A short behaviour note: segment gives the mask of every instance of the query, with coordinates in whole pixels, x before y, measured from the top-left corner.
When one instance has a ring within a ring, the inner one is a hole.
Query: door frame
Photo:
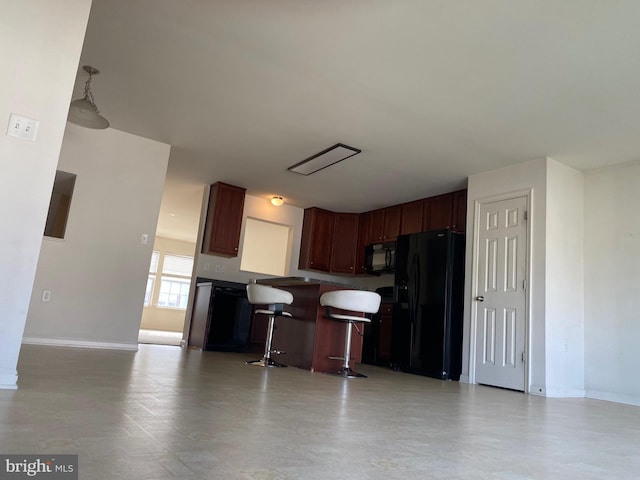
[[[471,267],[471,295],[469,299],[470,314],[469,363],[469,383],[476,384],[476,352],[478,316],[477,302],[473,300],[478,294],[479,231],[480,209],[483,204],[525,197],[526,201],[527,221],[526,230],[527,234],[525,258],[525,280],[527,284],[525,292],[525,329],[525,344],[524,393],[530,393],[531,343],[530,321],[531,313],[531,298],[532,284],[530,276],[531,270],[531,245],[533,226],[533,214],[532,210],[533,200],[533,189],[525,189],[502,194],[493,195],[479,198],[474,200],[473,222],[473,235]]]

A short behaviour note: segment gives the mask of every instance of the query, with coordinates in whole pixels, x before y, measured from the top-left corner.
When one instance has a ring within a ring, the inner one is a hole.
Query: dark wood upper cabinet
[[[384,223],[384,236],[383,241],[388,242],[395,241],[400,232],[401,218],[401,213],[402,211],[400,206],[393,206],[385,208]]]
[[[388,242],[395,241],[400,232],[401,214],[401,206],[398,205],[368,212],[370,215],[368,240],[367,244]]]
[[[330,271],[335,217],[335,213],[319,208],[314,207],[305,209],[304,214],[300,253],[299,264],[299,269],[304,270],[316,270],[326,272]]]
[[[238,256],[238,251],[242,221],[245,196],[246,189],[220,182],[211,185],[202,249],[202,253],[231,257]]]
[[[379,243],[383,242],[384,232],[384,209],[377,209],[379,210],[374,210],[367,213],[369,217],[368,230],[367,240],[367,244]]]
[[[396,241],[397,236],[431,230],[448,229],[464,232],[466,221],[466,189],[371,211],[360,214],[336,213],[316,207],[305,209],[299,263],[300,270],[314,270],[342,274],[365,274],[365,247],[370,244]]]
[[[334,223],[333,240],[331,252],[330,273],[354,274],[356,271],[356,263],[358,236],[359,218],[359,214],[351,213],[334,213],[335,220]]]
[[[466,228],[467,199],[467,189],[453,192],[453,213],[452,217],[453,221],[452,230],[459,232],[465,232]]]
[[[453,194],[447,194],[426,198],[424,202],[424,216],[423,225],[425,231],[445,229],[450,229],[453,223],[452,221],[453,209]]]
[[[416,200],[418,201],[409,202],[401,205],[401,216],[400,233],[401,235],[421,232],[423,231],[423,222],[424,200]]]
[[[368,236],[369,232],[370,212],[367,212],[359,215],[359,220],[358,237],[356,251],[356,263],[355,274],[366,274],[365,265],[365,247],[369,244],[369,240]]]

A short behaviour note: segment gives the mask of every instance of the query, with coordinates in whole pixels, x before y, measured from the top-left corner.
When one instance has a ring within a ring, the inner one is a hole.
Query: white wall
[[[529,284],[530,302],[530,319],[529,386],[531,393],[542,394],[546,393],[545,370],[545,292],[546,184],[547,159],[543,158],[471,176],[468,181],[467,240],[465,276],[465,296],[463,342],[463,356],[462,381],[473,381],[473,373],[470,369],[471,316],[473,239],[475,202],[484,199],[513,192],[526,190],[531,192],[531,209],[529,213],[529,220],[532,232],[530,258],[530,280]]]
[[[640,405],[640,346],[640,161],[625,165],[589,172],[585,177],[585,377],[586,394],[590,397]]]
[[[77,176],[64,240],[43,239],[25,333],[25,342],[129,348],[136,349],[143,307],[143,301],[170,149],[168,145],[112,129],[91,130],[68,123],[58,167]],[[51,290],[51,302],[41,302],[42,290]],[[141,244],[142,233],[149,235],[148,245]]]
[[[32,288],[51,191],[91,3],[91,0],[59,0],[55,2],[45,2],[38,0],[22,0],[18,2],[3,2],[0,17],[0,56],[2,63],[0,78],[0,154],[0,216],[3,226],[0,244],[0,388],[16,388],[17,377],[16,366]],[[30,142],[5,136],[8,119],[12,112],[39,120],[40,124],[36,142]]]
[[[545,316],[546,396],[584,396],[584,274],[583,263],[584,259],[583,236],[583,173],[549,159],[547,163],[546,252]]]
[[[146,329],[181,332],[183,331],[185,320],[185,310],[174,309],[170,308],[159,308],[152,305],[143,308],[142,321],[140,327]],[[196,243],[157,236],[154,243],[153,249],[163,253],[170,253],[180,255],[195,256]],[[157,279],[153,303],[157,300],[159,289],[159,282]]]

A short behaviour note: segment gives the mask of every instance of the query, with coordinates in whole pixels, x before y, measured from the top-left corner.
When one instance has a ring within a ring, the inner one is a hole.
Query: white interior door
[[[479,383],[524,391],[525,387],[526,289],[527,234],[526,219],[527,196],[481,204],[478,221],[478,240],[477,291],[474,300],[476,319],[476,340],[475,381]]]

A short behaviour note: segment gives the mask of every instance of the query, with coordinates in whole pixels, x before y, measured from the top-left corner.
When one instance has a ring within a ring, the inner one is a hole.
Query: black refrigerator
[[[392,330],[392,366],[400,370],[446,380],[459,380],[461,369],[465,239],[464,234],[442,230],[399,236],[397,240],[394,289],[394,304]]]

